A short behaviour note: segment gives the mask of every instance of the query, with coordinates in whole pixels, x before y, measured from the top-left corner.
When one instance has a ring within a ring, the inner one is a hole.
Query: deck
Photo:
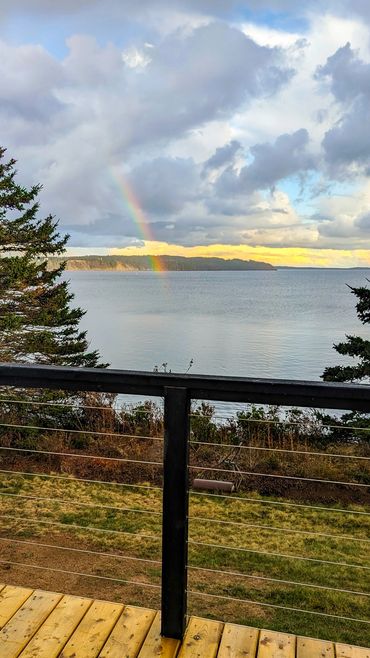
[[[116,603],[8,585],[0,585],[0,654],[1,658],[83,658],[176,658],[370,658],[370,649],[299,637],[291,635],[192,617],[189,622],[183,642],[171,639],[160,638],[160,613],[154,610],[134,607]]]

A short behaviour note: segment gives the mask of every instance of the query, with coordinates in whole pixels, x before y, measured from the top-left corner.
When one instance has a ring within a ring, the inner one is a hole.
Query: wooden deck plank
[[[255,658],[257,650],[259,635],[258,629],[234,624],[226,623],[223,632],[217,658]]]
[[[257,658],[295,658],[296,637],[293,635],[266,630],[262,630],[260,636],[258,647]]]
[[[1,658],[16,658],[21,652],[57,604],[62,597],[62,594],[51,592],[45,592],[41,590],[35,590],[31,595],[12,617],[0,632],[0,654]]]
[[[68,595],[0,584],[0,658],[98,658],[179,658],[370,658],[370,649],[281,633],[233,624],[192,617],[188,625],[183,642],[160,636],[160,613],[153,610]]]
[[[118,618],[123,610],[123,605],[119,604],[96,600],[92,604],[73,634],[60,654],[60,658],[96,658],[107,640]]]
[[[80,622],[82,618],[92,603],[91,599],[77,597],[65,594],[21,654],[21,658],[56,658]]]
[[[336,646],[336,658],[370,658],[370,648],[359,647],[347,645],[336,643],[335,648]]]
[[[161,623],[160,620],[160,613],[157,613],[139,654],[138,658],[174,658],[177,656],[177,652],[180,645],[180,641],[169,638],[165,638],[161,637],[160,632]]]
[[[148,633],[156,614],[155,610],[127,606],[118,620],[111,634],[98,657],[100,658],[136,658]]]
[[[216,658],[224,625],[223,623],[196,617],[192,617],[189,622],[178,657],[179,658]]]
[[[297,658],[335,658],[335,654],[334,643],[326,641],[303,637],[297,637]]]
[[[33,590],[29,588],[24,588],[13,586],[4,586],[0,594],[0,630],[5,625],[23,604],[30,597],[33,592]]]

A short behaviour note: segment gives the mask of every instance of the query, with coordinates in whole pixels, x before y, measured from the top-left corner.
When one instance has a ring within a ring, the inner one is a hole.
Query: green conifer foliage
[[[6,160],[4,148],[0,148],[0,362],[40,363],[48,365],[100,367],[98,351],[89,351],[86,333],[78,328],[85,311],[70,306],[73,296],[69,290],[68,282],[62,279],[65,263],[52,271],[48,270],[48,256],[63,255],[69,236],[61,236],[58,231],[58,222],[50,215],[43,219],[38,218],[39,206],[37,199],[41,186],[36,185],[27,190],[16,182],[15,159]]]
[[[356,360],[356,364],[345,366],[326,367],[322,377],[325,381],[342,382],[361,382],[366,383],[370,382],[370,340],[356,336],[347,335],[345,342],[334,345],[334,348],[339,354],[351,357]],[[370,324],[370,288],[366,286],[358,287],[350,287],[351,292],[357,297],[356,309],[358,317],[364,325]]]

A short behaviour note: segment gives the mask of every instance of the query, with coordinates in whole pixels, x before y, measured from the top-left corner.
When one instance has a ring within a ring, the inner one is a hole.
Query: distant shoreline
[[[329,270],[342,271],[365,270],[370,270],[370,265],[368,266],[342,267],[329,267],[307,266],[275,266],[275,270],[285,270],[289,269],[300,270],[318,270],[322,271]]]
[[[183,257],[162,255],[158,256],[76,256],[63,258],[53,257],[49,259],[49,269],[55,269],[66,261],[66,271],[125,271],[129,272],[142,271],[193,271],[276,271],[275,267],[268,263],[250,260],[213,258],[214,257]]]

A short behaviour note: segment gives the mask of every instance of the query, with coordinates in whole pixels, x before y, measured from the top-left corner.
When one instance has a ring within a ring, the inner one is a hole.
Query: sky
[[[174,254],[250,258],[282,265],[337,267],[370,266],[370,1],[364,0],[248,0],[66,0],[0,0],[0,142],[17,161],[18,181],[25,185],[41,182],[40,212],[58,217],[61,231],[70,233],[69,253]]]

